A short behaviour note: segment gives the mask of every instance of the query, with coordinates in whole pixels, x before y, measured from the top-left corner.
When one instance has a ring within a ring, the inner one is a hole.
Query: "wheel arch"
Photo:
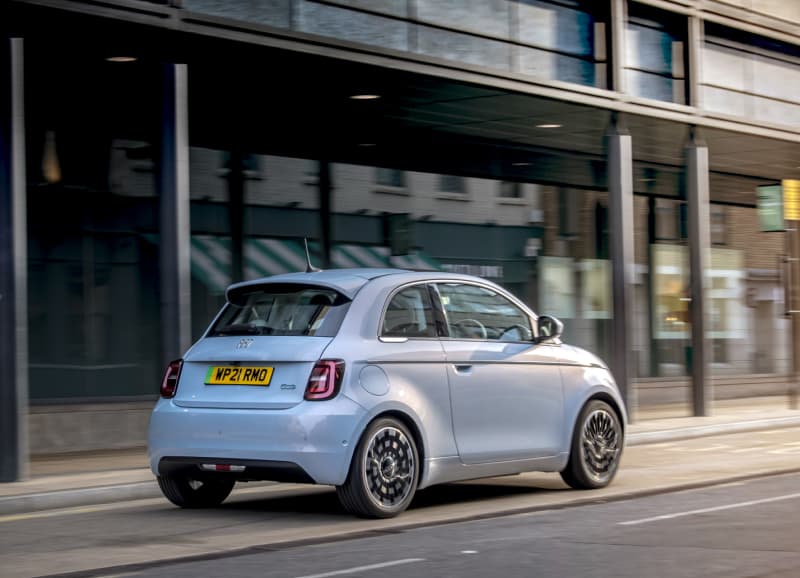
[[[619,465],[619,457],[624,447],[626,437],[627,421],[624,411],[624,402],[613,394],[602,390],[597,390],[590,393],[578,407],[577,413],[572,426],[572,432],[569,439],[569,452],[567,461],[564,468],[560,472],[562,478],[570,487],[578,489],[593,489],[605,487],[613,480]],[[601,402],[608,406],[615,416],[621,432],[621,440],[616,454],[604,470],[602,476],[598,474],[598,470],[594,469],[594,474],[587,472],[585,461],[581,456],[579,448],[579,428],[583,428],[582,417],[592,402]],[[607,468],[613,468],[610,472]]]
[[[581,406],[580,411],[590,402],[594,400],[599,400],[608,404],[614,411],[620,423],[624,437],[626,435],[627,425],[627,417],[616,399],[608,393],[604,391],[598,391],[587,398]]]
[[[409,431],[413,439],[417,450],[419,466],[418,471],[418,485],[422,480],[427,467],[425,459],[426,451],[422,433],[420,428],[415,419],[408,413],[396,408],[383,410],[369,418],[361,429],[358,440],[359,444],[364,434],[373,422],[379,419],[386,418],[392,418],[402,423]],[[355,460],[355,444],[354,449],[350,456],[347,467],[348,472],[354,458]]]

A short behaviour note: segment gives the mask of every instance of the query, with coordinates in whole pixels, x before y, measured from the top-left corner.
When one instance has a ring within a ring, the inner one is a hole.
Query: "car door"
[[[454,436],[461,461],[466,464],[472,464],[544,457],[559,453],[563,418],[563,395],[559,364],[561,360],[559,344],[534,344],[531,317],[509,298],[488,287],[467,283],[437,283],[436,287],[440,306],[444,314],[447,336],[442,338],[450,389]]]
[[[415,283],[397,289],[390,294],[384,305],[378,330],[378,342],[367,351],[370,376],[361,375],[362,387],[369,388],[372,399],[367,403],[374,402],[376,398],[410,408],[420,420],[424,420],[424,434],[429,445],[425,448],[427,456],[455,456],[456,452],[451,430],[449,387],[447,380],[444,354],[437,327],[441,322],[437,321],[429,287],[426,283]],[[371,386],[373,373],[380,376],[380,383],[387,383],[387,391],[374,391]]]

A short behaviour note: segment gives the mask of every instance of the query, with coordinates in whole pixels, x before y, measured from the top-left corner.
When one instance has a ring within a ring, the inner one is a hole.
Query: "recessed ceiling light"
[[[355,94],[357,95],[352,95],[348,98],[355,100],[375,100],[381,98],[381,96],[376,94]]]
[[[138,59],[132,56],[112,56],[105,59],[110,62],[121,63],[130,62],[134,62]]]
[[[512,166],[519,167],[527,166],[531,166],[533,164],[530,162],[514,162],[513,161]]]
[[[538,124],[540,125],[536,125],[536,128],[550,129],[551,128],[560,128],[563,126],[560,124]]]

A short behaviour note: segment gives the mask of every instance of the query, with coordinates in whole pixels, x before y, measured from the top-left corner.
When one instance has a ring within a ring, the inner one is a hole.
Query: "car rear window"
[[[350,303],[348,298],[331,289],[313,286],[297,285],[264,285],[251,289],[247,288],[230,296],[229,300],[220,316],[210,329],[208,336],[254,335],[297,336],[317,336],[332,337],[336,335]]]

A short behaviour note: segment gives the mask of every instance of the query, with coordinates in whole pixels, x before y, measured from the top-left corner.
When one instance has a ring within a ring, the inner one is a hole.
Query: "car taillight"
[[[340,360],[321,360],[315,364],[308,381],[303,399],[317,401],[329,399],[335,396],[339,391],[344,373],[345,363]]]
[[[182,366],[183,361],[180,359],[172,361],[169,363],[160,388],[160,394],[162,398],[173,398],[175,395],[177,390],[178,380]]]

